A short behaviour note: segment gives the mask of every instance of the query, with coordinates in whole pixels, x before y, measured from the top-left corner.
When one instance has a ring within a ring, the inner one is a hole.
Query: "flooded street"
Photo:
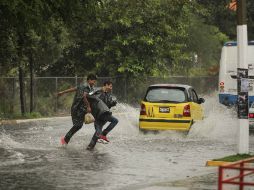
[[[8,124],[0,126],[0,189],[44,189],[51,190],[56,189],[95,190],[130,190],[134,189],[145,190],[157,190],[172,189],[176,190],[197,189],[217,189],[217,167],[205,167],[207,160],[231,155],[236,153],[237,133],[237,122],[236,115],[233,111],[218,104],[215,96],[205,97],[206,101],[204,105],[206,119],[194,125],[188,135],[171,131],[160,132],[155,134],[151,133],[145,135],[140,133],[137,127],[139,110],[124,104],[119,104],[113,113],[119,119],[119,123],[109,135],[110,144],[97,144],[94,151],[85,150],[94,132],[94,125],[86,125],[74,135],[67,147],[61,147],[59,138],[64,135],[72,125],[70,117],[52,118],[26,122],[20,121],[15,125]],[[254,137],[250,136],[250,153],[254,153]]]

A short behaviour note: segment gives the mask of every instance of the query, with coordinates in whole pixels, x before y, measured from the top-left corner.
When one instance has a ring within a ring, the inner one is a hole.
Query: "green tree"
[[[206,14],[202,14],[205,19],[205,20],[209,25],[213,25],[219,28],[220,31],[229,37],[230,40],[236,40],[237,14],[236,16],[237,12],[229,9],[228,6],[231,1],[232,0],[212,0],[214,1],[206,0],[195,0],[206,9]],[[248,35],[248,39],[253,41],[254,37],[253,31],[254,27],[254,19],[253,21],[254,15],[254,1],[251,0],[247,0],[247,15]]]
[[[214,25],[208,23],[204,17],[207,13],[207,9],[194,2],[193,1],[193,6],[189,8],[188,15],[189,22],[187,47],[186,50],[188,53],[189,60],[187,61],[188,65],[185,65],[185,68],[193,72],[188,74],[201,74],[205,75],[209,74],[209,68],[218,66],[221,52],[221,48],[225,41],[228,41],[228,37],[224,33],[220,31],[218,27]],[[200,70],[201,73],[195,72],[195,70]]]
[[[184,7],[189,5],[189,1],[185,0],[180,1],[160,0],[138,1],[129,0],[129,1],[120,0],[116,1],[102,1],[97,3],[91,14],[81,15],[80,22],[74,23],[80,27],[75,27],[75,43],[65,54],[69,64],[69,68],[74,67],[76,74],[84,74],[84,71],[94,71],[103,76],[123,74],[137,76],[140,74],[157,75],[160,73],[167,73],[171,69],[170,65],[176,65],[181,59],[185,59],[182,55],[182,51],[186,45],[188,23],[184,22]]]
[[[4,44],[7,44],[9,48],[5,50],[1,48],[1,55],[7,53],[12,55],[10,60],[4,57],[1,63],[5,65],[4,67],[7,72],[11,69],[17,68],[19,74],[20,92],[21,112],[24,116],[25,111],[26,113],[24,98],[24,82],[23,78],[26,74],[26,71],[30,71],[31,85],[30,92],[31,100],[30,111],[33,111],[33,82],[34,68],[37,70],[41,70],[56,61],[61,55],[63,50],[68,44],[68,33],[61,18],[55,11],[55,4],[50,1],[33,0],[33,1],[16,0],[14,1],[1,1],[1,4],[0,4],[3,22],[2,27],[6,27],[5,34],[11,30],[11,36],[6,40],[0,42]]]

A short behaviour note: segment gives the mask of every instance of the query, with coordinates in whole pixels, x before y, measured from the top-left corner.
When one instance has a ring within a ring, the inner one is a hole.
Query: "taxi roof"
[[[154,85],[150,85],[149,88],[152,87],[173,87],[186,88],[184,89],[194,88],[192,86],[183,84],[152,84]]]

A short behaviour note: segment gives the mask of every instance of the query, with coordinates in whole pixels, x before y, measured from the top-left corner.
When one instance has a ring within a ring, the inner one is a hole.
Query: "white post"
[[[248,69],[247,56],[248,41],[247,37],[247,33],[246,12],[246,0],[238,0],[237,3],[237,18],[238,22],[237,29],[237,33],[238,61],[238,68],[243,69]],[[248,154],[249,152],[249,122],[248,117],[243,118],[239,117],[238,139],[238,153],[241,154]]]

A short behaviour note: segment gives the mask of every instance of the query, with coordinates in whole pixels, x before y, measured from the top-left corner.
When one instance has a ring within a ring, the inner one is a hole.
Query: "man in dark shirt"
[[[76,93],[74,97],[73,102],[71,108],[71,114],[73,125],[73,126],[65,136],[61,138],[61,144],[64,145],[68,144],[71,138],[78,130],[82,128],[84,120],[84,117],[86,113],[91,113],[91,107],[89,102],[87,99],[88,94],[94,90],[94,86],[96,82],[97,78],[94,74],[89,74],[87,77],[87,85],[82,85],[72,88],[66,90],[58,93],[58,97],[66,93],[73,92],[75,91]]]
[[[103,111],[105,112],[98,117],[96,117],[94,113],[93,115],[97,118],[95,118],[94,126],[95,124],[95,130],[96,130],[87,148],[88,150],[92,150],[95,146],[98,140],[99,143],[100,141],[101,140],[108,143],[109,141],[107,138],[107,134],[117,125],[118,121],[118,119],[113,116],[112,117],[112,112],[106,111],[108,112]],[[107,110],[106,108],[103,108],[103,106],[107,106],[108,109],[109,109],[117,104],[116,100],[113,100],[111,93],[113,88],[112,83],[111,81],[106,81],[103,86],[101,90],[95,92],[93,96],[95,96],[102,101],[101,105],[96,106],[99,108],[102,107],[101,110]],[[102,131],[103,126],[108,122],[110,122],[110,124]]]

